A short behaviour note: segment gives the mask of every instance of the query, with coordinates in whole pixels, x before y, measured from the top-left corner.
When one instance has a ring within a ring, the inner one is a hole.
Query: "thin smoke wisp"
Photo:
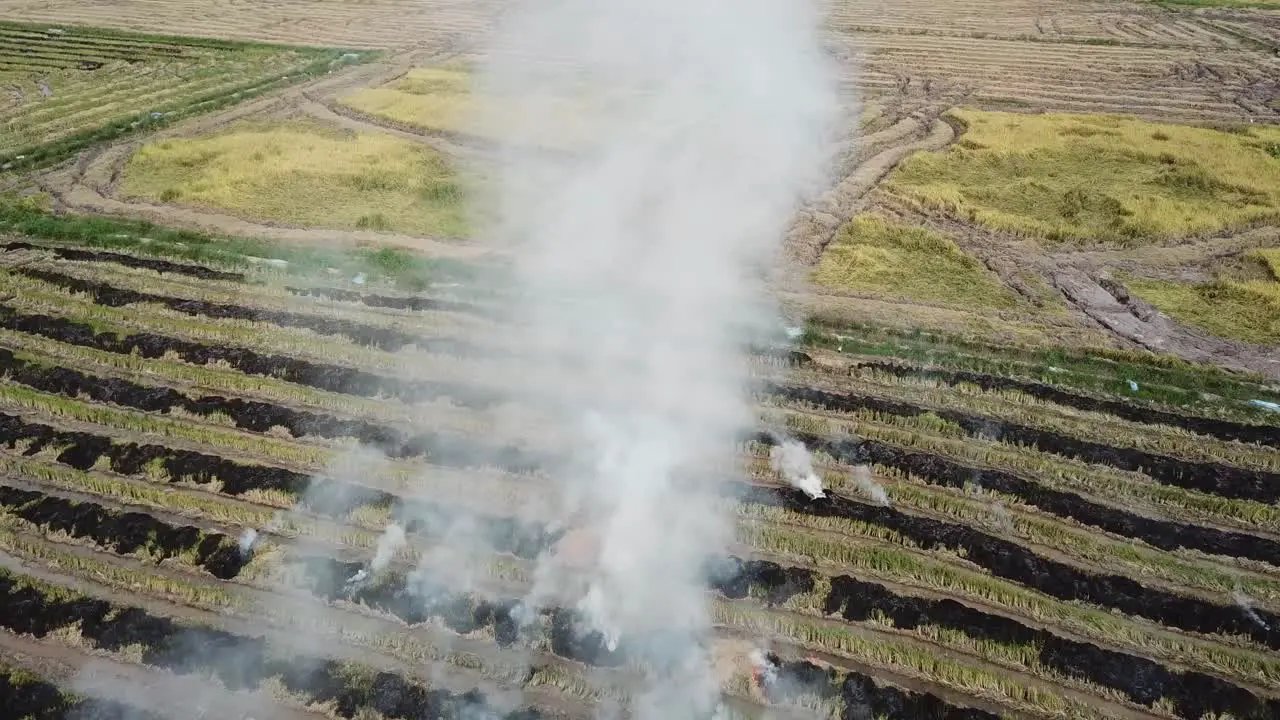
[[[852,472],[852,477],[859,492],[876,504],[882,506],[890,506],[890,500],[887,493],[883,487],[875,481],[870,467],[865,465],[855,466]]]
[[[496,151],[480,161],[485,239],[510,250],[513,277],[501,290],[512,298],[509,342],[523,351],[517,384],[550,400],[547,422],[563,429],[570,460],[554,474],[559,518],[589,525],[596,549],[588,569],[567,568],[550,553],[540,561],[527,606],[551,599],[578,610],[578,621],[647,669],[650,681],[628,708],[639,720],[705,718],[716,711],[720,693],[711,660],[712,621],[705,585],[706,559],[727,547],[733,527],[716,491],[703,481],[733,461],[736,439],[753,425],[745,348],[777,331],[767,277],[780,263],[780,240],[802,202],[825,182],[831,142],[843,117],[835,68],[818,40],[819,14],[804,0],[553,0],[511,6],[500,20],[475,76],[480,125],[498,139]]]

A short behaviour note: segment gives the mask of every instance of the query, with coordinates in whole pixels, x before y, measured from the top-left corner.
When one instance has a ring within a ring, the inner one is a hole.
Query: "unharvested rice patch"
[[[351,229],[384,230],[456,237],[467,235],[461,182],[446,160],[432,148],[381,133],[339,131],[316,123],[295,121],[279,124],[243,123],[215,135],[193,139],[169,140],[142,146],[127,163],[122,188],[125,195],[165,203],[176,203],[222,210],[257,219],[300,225]]]
[[[1103,242],[1136,245],[1213,232],[1280,218],[1280,166],[1268,149],[1280,140],[1280,129],[1260,126],[1234,132],[1146,122],[1119,116],[1053,114],[1035,115],[959,110],[951,116],[967,128],[954,146],[944,152],[916,154],[885,181],[890,193],[995,229],[1035,236],[1053,242]]]
[[[1280,345],[1280,250],[1251,251],[1248,255],[1264,262],[1264,268],[1273,275],[1269,278],[1233,279],[1225,276],[1206,283],[1192,283],[1137,277],[1127,279],[1127,286],[1140,297],[1176,319],[1214,335],[1252,343]]]
[[[874,214],[862,214],[845,226],[824,253],[815,275],[816,281],[822,286],[870,293],[880,296],[910,301],[938,303],[965,308],[1015,309],[1019,304],[1017,297],[977,260],[965,253],[951,240],[928,230],[902,225]]]

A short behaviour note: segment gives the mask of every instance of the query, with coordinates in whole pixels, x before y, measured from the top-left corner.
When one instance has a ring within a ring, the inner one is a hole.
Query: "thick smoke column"
[[[556,404],[554,420],[566,430],[573,462],[557,475],[564,517],[585,518],[598,538],[599,554],[575,603],[588,623],[653,670],[656,679],[631,708],[641,720],[708,717],[719,699],[706,645],[711,629],[703,572],[705,557],[722,549],[731,535],[716,493],[701,481],[731,463],[737,436],[752,425],[744,346],[767,337],[777,316],[766,292],[767,275],[779,260],[778,243],[803,197],[823,181],[828,149],[839,113],[834,72],[817,39],[818,16],[803,0],[550,0],[516,5],[505,12],[477,77],[483,125],[505,139],[494,164],[477,173],[491,182],[488,235],[512,249],[515,344],[527,350],[518,380]],[[565,595],[563,577],[548,557],[531,602]]]

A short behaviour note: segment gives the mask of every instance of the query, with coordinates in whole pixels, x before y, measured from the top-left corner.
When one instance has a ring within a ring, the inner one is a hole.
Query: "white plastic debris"
[[[272,258],[267,260],[267,264],[273,267],[281,268],[285,268],[289,265],[288,261],[281,259],[276,259]]]
[[[1280,413],[1280,404],[1273,402],[1257,399],[1249,399],[1249,404],[1253,405],[1272,412]]]
[[[1131,392],[1137,393],[1139,390],[1139,384],[1132,380],[1127,380]]]
[[[1064,369],[1054,366],[1048,366],[1048,371],[1053,373],[1058,374],[1066,372]]]
[[[358,285],[364,285],[366,282],[366,273],[357,273],[351,280],[352,283]]]

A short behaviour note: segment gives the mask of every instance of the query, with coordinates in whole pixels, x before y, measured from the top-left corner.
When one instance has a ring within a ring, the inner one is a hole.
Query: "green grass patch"
[[[443,156],[432,148],[382,133],[339,130],[313,121],[293,121],[280,124],[244,123],[208,137],[162,141],[142,146],[127,163],[122,188],[125,195],[228,211],[242,216],[309,226],[430,234],[457,237],[467,235],[462,184]]]
[[[873,214],[861,214],[845,225],[824,254],[814,277],[818,284],[828,287],[868,292],[897,299],[948,304],[968,308],[1014,309],[1018,304],[1017,297],[978,261],[964,252],[951,240],[927,229],[906,226]]]
[[[342,278],[365,272],[370,284],[389,283],[402,290],[421,291],[435,281],[474,279],[481,268],[457,260],[433,258],[403,249],[388,247],[341,247],[326,245],[304,245],[245,238],[221,237],[193,231],[165,228],[148,222],[69,214],[55,216],[42,209],[38,198],[19,199],[0,196],[0,233],[48,241],[53,244],[123,252],[195,262],[237,269],[250,269],[301,277],[327,276],[329,268],[337,270]],[[254,258],[284,261],[284,265],[263,265]]]
[[[956,109],[948,115],[967,129],[947,151],[917,154],[906,161],[886,180],[885,188],[899,197],[996,229],[1034,236],[1057,242],[1103,242],[1133,246],[1280,219],[1280,164],[1269,149],[1280,140],[1280,128],[1257,125],[1231,132],[1205,128],[1151,123],[1123,116],[1060,114],[1036,115]]]

